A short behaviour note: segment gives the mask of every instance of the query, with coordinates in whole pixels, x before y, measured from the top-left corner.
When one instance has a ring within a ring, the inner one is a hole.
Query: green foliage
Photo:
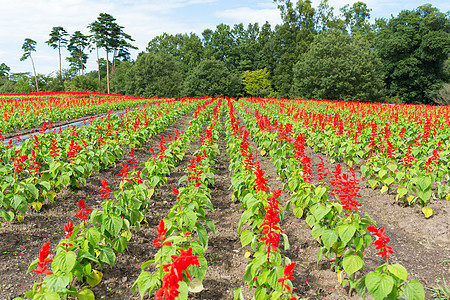
[[[197,67],[194,68],[190,74],[185,80],[182,87],[182,96],[194,97],[197,96],[211,96],[213,97],[226,95],[231,96],[235,96],[242,91],[242,87],[239,76],[230,72],[225,65],[225,63],[214,59],[210,60],[205,59],[200,62]]]
[[[444,105],[450,105],[450,83],[444,83],[442,87],[438,92],[436,96],[433,101],[437,104]]]
[[[10,71],[10,69],[5,63],[1,63],[0,66],[0,77],[7,77]]]
[[[261,97],[267,97],[272,91],[271,85],[271,81],[268,79],[269,75],[266,68],[253,71],[245,71],[243,75],[243,83],[245,90],[249,95]]]
[[[367,101],[379,100],[382,96],[383,86],[383,78],[381,70],[381,63],[375,52],[366,40],[360,36],[350,36],[346,33],[333,30],[327,32],[323,32],[317,36],[308,52],[303,55],[299,62],[294,66],[294,80],[291,93],[291,97],[300,97],[328,99]]]
[[[448,57],[450,46],[450,19],[436,8],[428,4],[411,11],[407,10],[400,12],[398,16],[392,18],[388,21],[378,22],[379,29],[375,41],[375,45],[383,62],[388,94],[392,96],[399,95],[404,98],[407,103],[431,103],[444,78],[443,63]]]
[[[134,64],[128,63],[123,63],[117,68],[113,82],[115,86],[115,92],[117,93],[148,97],[152,96],[165,97],[177,97],[179,93],[182,80],[182,76],[179,63],[171,56],[167,54],[141,53]]]
[[[88,56],[85,52],[85,50],[89,49],[89,37],[84,35],[79,31],[75,31],[73,35],[71,36],[67,47],[71,55],[65,59],[71,64],[69,65],[77,70],[81,70],[82,74],[83,74],[87,60]]]

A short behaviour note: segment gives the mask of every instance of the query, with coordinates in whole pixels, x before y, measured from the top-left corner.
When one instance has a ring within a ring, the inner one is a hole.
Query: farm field
[[[91,96],[102,108],[40,119],[34,116],[34,122],[8,123],[12,119],[20,120],[20,111],[12,118],[11,107],[31,111],[30,101],[0,101],[8,139],[52,125],[52,129],[25,142],[2,146],[0,169],[2,177],[0,244],[0,299],[23,297],[41,278],[38,274],[26,270],[39,268],[33,263],[42,247],[49,241],[52,274],[46,275],[43,285],[49,295],[71,295],[83,299],[126,299],[140,299],[149,289],[153,299],[157,292],[168,294],[171,287],[161,288],[161,279],[175,269],[173,255],[189,257],[185,266],[193,280],[180,283],[178,290],[182,299],[190,288],[189,299],[265,299],[268,293],[279,299],[359,299],[357,291],[379,300],[398,290],[410,299],[432,299],[438,283],[450,282],[450,223],[449,152],[450,127],[448,107],[351,103],[311,100],[242,98],[237,101],[228,98],[136,99],[113,102]],[[384,256],[378,255],[369,226],[385,227]],[[57,126],[83,119],[87,126],[58,133]],[[134,107],[122,116],[106,112]],[[89,122],[89,115],[107,113],[103,118]],[[36,294],[42,288],[35,285]]]

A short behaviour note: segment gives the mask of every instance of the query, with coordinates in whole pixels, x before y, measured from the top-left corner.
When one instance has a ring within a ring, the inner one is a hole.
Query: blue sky
[[[216,25],[223,23],[231,25],[241,22],[245,24],[257,22],[261,24],[269,21],[273,26],[281,22],[279,11],[275,3],[271,0],[231,0],[227,1],[207,0],[166,0],[162,1],[150,0],[18,0],[0,0],[0,63],[4,62],[11,68],[11,72],[28,72],[32,71],[30,60],[21,62],[20,58],[23,52],[21,47],[25,38],[31,38],[37,41],[36,51],[33,55],[38,73],[48,74],[59,69],[57,51],[49,47],[45,42],[49,37],[48,35],[54,26],[61,26],[70,33],[79,30],[88,35],[87,25],[95,20],[101,12],[109,13],[116,18],[118,24],[125,27],[124,31],[132,36],[135,40],[134,45],[140,49],[132,53],[133,58],[140,52],[145,50],[147,44],[152,38],[165,32],[173,34],[194,32],[200,35],[203,30],[207,28],[215,29]],[[364,2],[372,9],[371,20],[378,18],[388,18],[392,15],[396,16],[400,11],[405,9],[412,10],[423,4],[429,3],[436,7],[442,12],[450,11],[450,1],[441,0],[430,2],[426,2],[411,0],[403,1],[381,0],[368,0]],[[357,1],[329,0],[329,4],[335,8],[335,14],[346,4],[351,4]],[[91,55],[87,68],[92,71],[96,67],[94,55]],[[321,0],[313,0],[313,6],[317,7]],[[63,60],[63,68],[68,68],[68,63]],[[63,49],[63,58],[69,54]]]

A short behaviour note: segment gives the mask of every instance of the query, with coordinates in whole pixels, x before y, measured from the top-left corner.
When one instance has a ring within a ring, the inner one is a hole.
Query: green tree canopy
[[[77,70],[81,71],[82,76],[83,75],[88,56],[85,51],[89,49],[89,36],[84,35],[79,31],[75,31],[71,36],[67,47],[71,55],[65,59],[70,63],[70,66]]]
[[[187,96],[191,97],[200,96],[211,96],[213,97],[226,95],[231,96],[237,96],[242,90],[242,86],[238,75],[230,72],[227,68],[224,62],[213,59],[212,60],[206,59],[200,62],[192,71],[189,76],[185,80],[182,89],[182,96]]]
[[[61,47],[63,47],[68,44],[67,43],[68,41],[66,37],[68,34],[64,28],[60,26],[56,26],[58,27],[53,27],[51,33],[49,34],[50,38],[50,39],[46,41],[47,44],[54,49],[58,49],[59,57],[60,81],[62,84],[62,73],[61,52]]]
[[[141,53],[133,64],[125,62],[119,65],[116,71],[116,74],[113,80],[115,85],[115,93],[148,97],[152,96],[165,97],[178,97],[182,80],[182,75],[179,62],[171,56],[164,53],[156,54],[152,53]]]
[[[269,74],[266,68],[253,71],[244,71],[243,78],[243,83],[246,93],[253,96],[262,97],[267,97],[272,91],[271,82],[269,79]]]
[[[7,77],[10,71],[10,69],[5,63],[1,63],[0,66],[0,76],[2,76]]]
[[[92,37],[98,49],[99,48],[104,48],[106,52],[107,74],[107,93],[110,93],[110,78],[109,57],[109,53],[113,50],[113,66],[116,56],[120,55],[125,57],[129,56],[128,48],[136,48],[127,41],[134,41],[131,36],[123,32],[124,27],[117,24],[114,17],[106,13],[100,13],[96,21],[90,24],[88,27],[93,36]]]
[[[36,51],[36,49],[35,47],[37,43],[33,40],[29,38],[26,38],[23,43],[22,48],[25,51],[20,59],[20,61],[23,61],[29,58],[31,59],[33,70],[34,71],[35,83],[36,91],[39,92],[39,88],[36,71],[35,68],[34,61],[32,57],[31,53]]]
[[[444,77],[443,64],[448,57],[450,45],[450,18],[437,9],[428,4],[411,11],[407,10],[400,12],[398,16],[392,18],[388,21],[378,22],[379,30],[376,36],[375,45],[383,62],[388,94],[392,96],[400,95],[408,103],[430,103],[441,86]]]
[[[323,32],[317,35],[309,50],[299,61],[294,67],[294,77],[291,95],[293,97],[366,101],[380,100],[382,96],[383,86],[382,66],[379,58],[366,40],[360,36],[351,36],[346,32],[333,30],[331,31]]]

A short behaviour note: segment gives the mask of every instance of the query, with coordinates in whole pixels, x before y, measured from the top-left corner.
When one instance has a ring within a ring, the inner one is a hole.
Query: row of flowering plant
[[[85,184],[86,179],[91,173],[105,168],[123,155],[122,145],[140,146],[150,136],[155,134],[174,120],[189,107],[183,104],[158,103],[157,105],[152,106],[120,116],[109,114],[101,120],[97,120],[90,125],[82,128],[73,128],[56,133],[56,131],[36,135],[31,139],[7,149],[3,153],[0,165],[0,173],[4,175],[0,181],[0,215],[10,222],[14,217],[15,213],[19,213],[19,219],[27,211],[29,202],[37,212],[45,201],[53,202],[57,191],[64,186],[76,187]],[[181,104],[183,109],[174,109]],[[148,114],[154,116],[149,118]]]
[[[368,232],[375,232],[377,240],[374,244],[380,251],[380,255],[388,257],[392,253],[392,249],[385,244],[390,240],[384,238],[383,230],[378,231],[375,226],[371,225],[372,219],[366,214],[367,218],[360,218],[358,208],[361,204],[357,202],[359,187],[359,183],[355,176],[354,170],[350,168],[351,176],[342,172],[340,164],[332,171],[330,183],[332,187],[331,194],[337,201],[329,200],[326,192],[330,189],[322,184],[317,187],[310,183],[310,167],[304,163],[305,150],[303,142],[298,144],[299,138],[302,142],[305,138],[301,134],[298,138],[292,138],[291,152],[285,157],[288,169],[296,168],[300,171],[286,177],[287,186],[292,194],[290,202],[294,205],[294,214],[300,217],[305,213],[307,223],[312,227],[312,236],[318,240],[321,246],[317,258],[317,262],[324,256],[333,262],[333,267],[338,274],[339,281],[343,286],[350,285],[350,291],[354,288],[364,298],[366,290],[376,299],[384,299],[390,295],[400,296],[404,294],[413,299],[424,299],[423,286],[416,280],[407,281],[407,274],[405,268],[399,264],[389,265],[388,261],[374,271],[358,279],[357,272],[363,270],[364,266],[363,256],[365,248],[370,245],[372,238]],[[279,143],[269,143],[273,148],[268,150],[274,163],[279,159],[278,151],[286,141],[280,137]],[[324,166],[322,158],[318,172],[320,181],[324,181],[330,172]],[[288,136],[282,132],[287,128],[280,123],[279,135]],[[243,112],[247,119],[251,120],[250,115]],[[384,285],[383,280],[389,281],[389,285]],[[252,126],[252,122],[247,122],[248,126]],[[265,142],[261,139],[260,144]],[[257,110],[254,115],[258,115]]]
[[[191,159],[187,169],[187,174],[180,179],[179,183],[186,182],[185,187],[171,188],[176,197],[176,201],[169,213],[167,219],[162,219],[157,230],[158,236],[152,243],[159,249],[156,253],[154,258],[142,264],[141,273],[134,285],[132,291],[137,286],[142,299],[147,293],[151,295],[155,291],[155,299],[187,299],[189,291],[194,292],[199,292],[203,289],[202,282],[207,270],[207,263],[204,254],[208,247],[208,238],[207,227],[214,235],[215,227],[211,220],[206,218],[206,208],[213,209],[210,192],[208,186],[214,184],[214,173],[213,166],[215,157],[219,154],[217,144],[220,127],[219,119],[222,102],[220,98],[213,112],[213,117],[207,129],[206,136],[201,135],[201,146]],[[149,266],[155,267],[153,273],[145,270]],[[199,132],[194,131],[192,137],[198,136]]]
[[[124,167],[118,175],[121,182],[119,190],[114,192],[115,200],[108,196],[112,193],[108,181],[102,179],[101,198],[105,198],[102,204],[103,210],[86,208],[84,200],[80,199],[76,216],[83,220],[79,226],[74,226],[70,220],[65,227],[66,234],[57,247],[56,254],[53,259],[52,268],[53,274],[48,274],[44,281],[39,283],[39,289],[35,287],[25,295],[30,298],[40,295],[64,297],[68,295],[76,296],[80,299],[94,299],[93,293],[85,287],[78,292],[73,285],[73,276],[77,277],[79,282],[85,282],[92,287],[101,282],[103,267],[105,263],[113,267],[117,253],[121,253],[127,249],[127,244],[131,237],[133,227],[136,232],[140,227],[140,223],[143,219],[142,211],[148,211],[150,197],[153,193],[153,187],[147,187],[148,182],[144,181],[140,176],[140,169],[133,174],[125,172]],[[137,161],[132,147],[129,162],[137,168]],[[31,270],[37,262],[33,262],[29,269]],[[180,109],[176,114],[184,112]],[[190,109],[189,105],[185,109]],[[143,194],[144,198],[140,201]]]
[[[280,190],[271,191],[267,185],[268,179],[264,177],[265,172],[261,168],[258,161],[253,162],[253,151],[249,145],[249,133],[240,126],[238,118],[236,118],[233,103],[229,100],[229,120],[226,124],[227,130],[227,150],[230,160],[231,183],[234,190],[234,197],[242,202],[241,206],[244,210],[238,225],[242,247],[250,245],[253,253],[247,253],[253,257],[248,263],[243,278],[254,290],[254,299],[296,299],[291,281],[295,278],[291,275],[296,264],[287,257],[283,257],[278,244],[283,240],[285,250],[289,249],[289,242],[287,236],[281,228],[281,221],[284,213],[279,205]],[[235,298],[244,299],[239,288],[235,292]]]
[[[351,167],[355,163],[361,164],[361,172],[367,179],[367,184],[373,188],[379,187],[383,193],[395,188],[398,202],[403,202],[410,205],[419,203],[426,218],[434,214],[428,204],[434,199],[443,198],[450,199],[450,189],[447,182],[450,178],[449,142],[450,138],[450,116],[448,107],[405,105],[390,105],[375,103],[368,103],[309,100],[289,100],[283,99],[268,101],[254,98],[244,100],[250,107],[260,109],[267,115],[276,115],[281,122],[293,124],[293,129],[296,134],[300,133],[307,137],[306,143],[316,151],[327,155],[332,161],[343,160]]]
[[[149,98],[141,98],[129,96],[117,95],[102,95],[94,93],[86,93],[78,95],[71,93],[56,93],[47,95],[29,94],[16,94],[4,95],[0,94],[0,126],[3,134],[13,131],[18,128],[25,128],[34,126],[38,126],[47,122],[51,122],[108,111],[150,104],[156,101],[167,101],[167,99]]]

